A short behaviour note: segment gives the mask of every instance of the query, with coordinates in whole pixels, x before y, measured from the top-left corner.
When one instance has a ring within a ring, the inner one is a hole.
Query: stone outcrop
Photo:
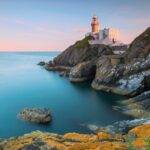
[[[138,126],[145,124],[150,124],[150,118],[144,118],[146,119],[141,119],[125,120],[116,122],[110,125],[109,125],[102,127],[97,127],[96,132],[104,131],[112,135],[119,134],[125,134],[130,130],[135,127]]]
[[[92,37],[87,37],[82,40],[77,42],[73,45],[68,48],[55,58],[54,59],[53,61],[55,65],[60,66],[72,66],[72,67],[83,62],[88,61],[94,60],[94,61],[98,58],[103,55],[112,54],[112,49],[110,47],[103,45],[89,45],[88,40]]]
[[[45,64],[45,69],[49,71],[61,71],[60,76],[69,76],[70,81],[73,82],[82,82],[94,78],[96,70],[96,62],[100,56],[104,55],[108,55],[112,54],[112,49],[109,47],[105,45],[90,45],[88,41],[88,40],[93,37],[87,37],[82,40],[77,42],[73,45],[68,48],[63,52],[51,61],[50,62]]]
[[[81,82],[85,81],[89,79],[93,79],[92,87],[97,90],[101,90],[121,95],[134,96],[143,92],[150,87],[150,53],[149,55],[150,49],[150,28],[149,28],[133,41],[128,49],[125,54],[121,55],[112,55],[112,48],[104,45],[89,45],[88,40],[92,37],[87,37],[84,39],[75,43],[75,44],[71,46],[54,59],[51,63],[46,64],[45,67],[48,70],[52,70],[67,71],[67,75],[69,76],[70,81],[75,82]]]
[[[126,53],[126,60],[131,62],[134,61],[141,59],[146,58],[150,51],[150,26],[149,28],[135,39],[131,44],[129,48]]]
[[[122,107],[122,112],[128,115],[131,115],[137,118],[146,118],[150,117],[150,91],[147,91],[135,97],[125,100],[121,102],[122,104],[126,105],[126,107]]]
[[[44,109],[40,108],[25,108],[19,113],[18,117],[24,120],[35,123],[46,123],[50,122],[52,118],[50,112],[47,110],[49,109],[43,108]]]
[[[150,49],[150,28],[147,29],[147,30],[134,40],[130,47],[127,51],[124,56],[124,61],[123,61],[118,64],[113,65],[111,61],[113,59],[110,57],[100,57],[98,61],[97,62],[97,66],[95,79],[93,80],[92,87],[98,90],[102,90],[112,92],[117,94],[124,95],[133,96],[142,93],[146,89],[150,88],[149,79],[150,81],[150,69],[149,71],[150,65],[150,53],[149,55]]]
[[[3,150],[55,150],[106,150],[125,150],[133,148],[136,149],[141,149],[146,150],[150,145],[149,141],[150,135],[150,124],[143,124],[145,125],[138,126],[132,129],[128,132],[129,133],[124,135],[118,134],[112,135],[104,131],[101,131],[96,134],[86,134],[72,133],[68,133],[64,135],[55,134],[51,133],[46,133],[38,131],[23,135],[24,136],[13,137],[8,139],[4,139],[0,141],[0,149]]]
[[[112,92],[117,94],[124,95],[133,96],[142,92],[146,89],[149,88],[150,70],[149,71],[150,65],[150,56],[146,56],[148,57],[144,60],[136,62],[133,64],[122,64],[114,65],[114,67],[111,63],[111,59],[107,57],[102,58],[99,58],[99,60],[97,64],[96,75],[94,81],[93,79],[92,87],[98,90],[102,90]]]
[[[96,69],[96,65],[95,61],[85,61],[87,62],[83,62],[77,65],[70,70],[69,78],[71,82],[81,82],[91,79],[93,79],[95,75]]]

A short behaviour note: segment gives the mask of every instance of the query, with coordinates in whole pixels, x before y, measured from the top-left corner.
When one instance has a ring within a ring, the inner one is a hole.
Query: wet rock
[[[124,114],[131,115],[137,118],[149,118],[150,116],[150,91],[147,91],[139,95],[126,100],[123,100],[121,103],[127,107],[124,107],[123,105],[122,110],[122,111]]]
[[[42,61],[37,64],[37,65],[44,66],[46,63],[43,61]]]
[[[19,114],[18,116],[22,119],[30,122],[37,123],[46,123],[50,122],[52,118],[50,112],[49,113],[48,109],[44,108],[43,109],[41,108],[24,108]]]
[[[46,70],[51,71],[66,71],[70,70],[70,67],[64,66],[58,66],[53,64],[53,65],[48,64],[44,64],[46,65],[44,66]]]
[[[70,69],[63,71],[61,71],[59,75],[62,77],[69,77],[70,71]]]

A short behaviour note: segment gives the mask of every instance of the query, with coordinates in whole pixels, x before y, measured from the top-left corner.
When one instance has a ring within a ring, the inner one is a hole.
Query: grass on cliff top
[[[93,39],[93,37],[91,36],[89,36],[81,40],[76,42],[75,45],[75,47],[79,49],[84,48],[89,46],[89,42],[88,41]]]

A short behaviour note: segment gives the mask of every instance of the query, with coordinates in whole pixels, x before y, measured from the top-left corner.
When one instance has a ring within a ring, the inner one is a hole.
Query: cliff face
[[[125,135],[115,134],[113,135],[108,133],[104,131],[101,131],[97,134],[87,134],[69,133],[62,135],[49,133],[45,133],[38,131],[27,134],[23,136],[15,137],[13,137],[9,139],[4,139],[0,140],[0,149],[3,150],[55,150],[106,150],[116,150],[136,149],[148,149],[150,146],[149,140],[150,130],[150,124],[143,124],[145,125],[138,126],[132,129]]]
[[[149,28],[135,39],[131,44],[129,48],[123,56],[118,56],[119,58],[114,59],[112,53],[112,49],[107,46],[103,45],[94,45],[92,46],[88,44],[88,40],[92,37],[87,37],[82,40],[77,42],[62,53],[53,60],[54,66],[60,66],[62,67],[67,66],[71,67],[70,71],[69,78],[72,82],[79,82],[87,80],[93,78],[92,87],[98,90],[109,91],[117,94],[124,95],[133,96],[138,94],[149,88],[150,84],[150,70],[149,72],[150,64],[150,54],[149,56],[150,48],[150,28]],[[123,58],[123,61],[120,59]]]
[[[146,58],[150,51],[150,26],[149,28],[136,38],[131,44],[129,48],[126,53],[126,57],[128,61],[132,61],[138,59]]]
[[[108,57],[104,57],[104,58],[100,57],[97,63],[96,75],[94,81],[93,79],[92,87],[98,90],[110,91],[111,92],[122,95],[134,96],[150,88],[150,69],[150,53],[149,55],[150,49],[150,28],[148,28],[148,29],[137,38],[136,38],[130,46],[130,47],[125,54],[124,58],[124,62],[116,65],[112,65],[111,62],[112,59]]]
[[[102,55],[107,54],[112,54],[112,50],[108,46],[102,45],[92,45],[94,46],[89,45],[88,40],[92,38],[91,37],[87,37],[82,40],[77,42],[73,45],[68,48],[53,60],[54,64],[57,65],[70,66],[74,66],[82,62],[87,61],[95,60],[96,59]]]

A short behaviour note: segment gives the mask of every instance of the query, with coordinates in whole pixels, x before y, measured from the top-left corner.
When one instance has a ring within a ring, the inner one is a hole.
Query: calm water
[[[7,137],[19,135],[36,130],[60,133],[62,134],[68,132],[74,131],[82,133],[91,133],[91,131],[83,125],[93,124],[96,125],[107,125],[119,120],[130,119],[129,117],[121,114],[116,111],[112,110],[112,105],[115,105],[117,100],[122,98],[117,96],[95,91],[90,86],[90,82],[79,84],[73,84],[69,82],[67,78],[61,78],[57,72],[49,72],[41,67],[36,65],[41,60],[47,61],[51,59],[59,53],[55,52],[52,52],[50,53],[0,53],[0,137]],[[17,114],[23,107],[45,107],[49,108],[52,114],[53,118],[52,123],[45,125],[40,125],[34,124],[27,122],[22,121],[17,118]]]

